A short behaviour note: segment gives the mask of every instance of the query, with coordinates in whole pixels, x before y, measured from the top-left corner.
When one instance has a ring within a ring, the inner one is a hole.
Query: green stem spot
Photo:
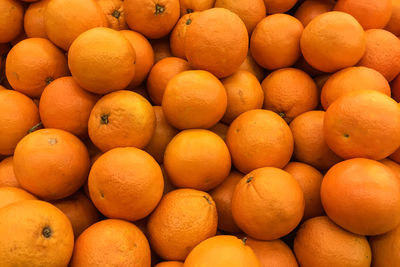
[[[45,226],[42,231],[42,235],[46,238],[50,238],[52,234],[51,228],[49,226]]]
[[[35,125],[31,128],[29,129],[27,133],[28,133],[28,134],[33,132],[41,128],[42,128],[43,125],[42,122],[39,122],[39,123]]]
[[[117,19],[119,18],[121,14],[118,10],[114,10],[111,15]]]
[[[105,114],[101,116],[100,120],[100,124],[107,124],[109,123],[109,119],[107,118],[109,118],[109,114]]]
[[[155,15],[159,15],[163,13],[164,13],[165,9],[165,7],[161,5],[157,4],[156,3],[155,10]]]

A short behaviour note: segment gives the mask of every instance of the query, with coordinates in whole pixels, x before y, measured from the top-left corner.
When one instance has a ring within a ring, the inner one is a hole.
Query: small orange
[[[320,94],[322,90],[322,89],[326,82],[330,77],[331,76],[333,75],[330,74],[321,74],[323,75],[319,75],[313,78],[319,92]]]
[[[36,200],[37,198],[23,189],[14,187],[10,187],[4,186],[6,187],[0,187],[0,208],[2,208],[10,204],[22,201],[29,200]]]
[[[392,33],[397,36],[399,36],[400,34],[400,0],[391,0],[392,4],[392,14],[389,20],[389,21],[384,29]]]
[[[242,70],[247,71],[251,73],[256,76],[259,81],[261,81],[265,78],[264,73],[264,69],[256,63],[256,62],[252,56],[250,51],[249,50],[247,57],[239,68],[239,70]]]
[[[280,13],[284,13],[288,11],[296,4],[298,0],[264,0],[266,8],[267,13],[269,14]]]
[[[226,136],[229,126],[223,123],[217,123],[216,125],[208,129],[213,132],[223,139],[224,141],[226,140]]]
[[[324,72],[315,68],[308,63],[304,58],[305,57],[301,56],[294,66],[292,67],[294,67],[301,70],[305,72],[312,77],[318,76],[321,75],[326,74],[326,72]]]
[[[154,59],[155,63],[166,57],[170,57],[174,56],[172,55],[169,43],[169,39],[167,38],[162,38],[160,39],[150,40],[150,42],[153,48],[154,54]]]
[[[400,164],[400,146],[396,151],[389,156],[390,158],[391,159]]]
[[[186,14],[192,13],[198,11],[203,11],[214,7],[215,0],[179,0],[180,4],[180,15],[183,16]]]
[[[192,12],[194,13],[189,13],[185,15],[180,18],[172,31],[170,35],[170,46],[172,54],[176,57],[183,58],[181,59],[186,59],[185,49],[185,45],[186,33],[188,28],[192,23],[195,18],[199,13],[200,12]]]
[[[333,9],[335,2],[332,0],[306,0],[299,6],[294,14],[295,17],[306,27],[312,19],[319,15],[330,11]]]
[[[374,236],[369,239],[372,251],[372,267],[389,266],[398,266],[400,263],[400,258],[398,253],[396,252],[400,246],[400,225],[393,230],[389,232],[382,235]]]
[[[123,0],[96,0],[97,3],[103,12],[106,18],[108,23],[108,27],[117,30],[121,30],[128,29],[125,18],[125,14],[123,6]]]
[[[183,262],[175,261],[163,261],[165,262],[161,262],[155,265],[155,267],[184,267]]]
[[[391,82],[390,87],[391,85],[391,95],[394,100],[398,102],[400,102],[400,75],[399,75]]]
[[[0,187],[6,186],[11,187],[20,187],[19,183],[16,177],[15,176],[13,162],[13,156],[5,158],[0,162]]]
[[[47,4],[52,0],[43,0],[30,4],[28,8],[26,9],[24,17],[24,29],[27,36],[28,37],[32,38],[34,37],[47,38],[47,35],[44,22],[44,15]]]
[[[399,164],[392,160],[388,158],[386,158],[384,159],[379,161],[392,170],[397,176],[400,180],[400,164]]]
[[[19,1],[13,0],[2,0],[0,3],[0,14],[2,14],[0,20],[0,43],[6,43],[11,41],[19,35],[22,30],[23,26],[24,13],[24,9],[22,5]]]

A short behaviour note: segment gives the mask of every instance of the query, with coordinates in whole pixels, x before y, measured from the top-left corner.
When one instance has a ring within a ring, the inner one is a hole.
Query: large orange
[[[332,0],[306,0],[299,6],[294,14],[295,17],[303,23],[304,27],[306,27],[312,19],[319,15],[330,11],[333,9],[335,2]]]
[[[72,44],[68,53],[68,63],[72,76],[79,85],[90,92],[101,94],[105,94],[114,91],[123,89],[128,86],[134,77],[135,73],[135,62],[136,58],[135,51],[129,41],[118,31],[103,27],[99,27],[87,31],[80,35]]]
[[[398,36],[400,35],[400,0],[391,0],[392,4],[392,14],[385,28],[385,30],[389,31],[395,35]]]
[[[224,8],[214,8],[201,12],[191,24],[186,33],[185,48],[186,56],[189,62],[194,68],[206,70],[214,74],[219,78],[226,77],[236,72],[247,56],[249,39],[245,25],[238,15]]]
[[[372,267],[391,266],[398,266],[400,263],[400,257],[397,252],[400,247],[400,225],[393,230],[382,235],[374,236],[369,239],[372,251]]]
[[[168,145],[165,151],[164,162],[165,169],[168,176],[172,183],[177,187],[192,188],[207,191],[216,187],[228,176],[231,168],[231,159],[229,151],[224,141],[218,135],[208,130],[196,129],[182,131],[174,137]]]
[[[192,23],[195,18],[199,13],[200,12],[196,12],[192,13],[189,13],[181,17],[178,21],[174,28],[171,32],[170,37],[170,46],[172,54],[176,57],[186,59],[185,48],[186,33],[188,28]]]
[[[323,180],[321,188],[321,198],[323,206],[328,216],[336,223],[345,229],[354,233],[364,235],[376,235],[385,233],[395,228],[400,222],[400,181],[392,170],[383,164],[373,160],[361,158],[355,158],[338,163],[328,171]]]
[[[366,47],[366,39],[364,31],[362,27],[354,17],[346,13],[337,11],[332,11],[320,15],[314,18],[305,28],[300,42],[303,56],[310,65],[319,70],[326,72],[333,72],[343,68],[355,65],[361,58],[364,54]]]
[[[117,30],[123,30],[128,28],[125,18],[125,14],[123,6],[123,0],[96,0],[101,9],[105,15],[106,18],[108,23],[108,27]]]
[[[150,216],[147,227],[149,235],[150,244],[157,254],[166,260],[184,260],[191,250],[202,241],[215,235],[217,228],[217,212],[215,204],[210,195],[205,192],[192,189],[179,189],[170,192],[164,196],[156,209]]]
[[[324,123],[324,134],[326,142],[331,149],[338,155],[343,158],[365,157],[377,160],[385,158],[394,152],[400,146],[400,107],[397,102],[392,99],[388,96],[380,92],[369,90],[357,90],[349,93],[341,97],[331,104],[326,112]]]
[[[64,54],[54,45],[49,40],[42,38],[29,38],[20,42],[12,48],[8,54],[6,61],[6,73],[7,79],[13,89],[34,98],[39,98],[45,87],[47,85],[57,78],[68,75],[68,70],[67,61]]]
[[[11,41],[17,37],[21,32],[23,27],[24,9],[22,5],[19,1],[15,0],[2,0],[0,3],[0,14],[2,14],[0,20],[0,43],[6,43]]]
[[[90,161],[87,149],[83,143],[75,136],[65,131],[56,129],[43,129],[34,132],[24,137],[18,144],[15,150],[13,161],[15,174],[21,187],[44,199],[60,199],[69,196],[78,190],[84,183],[88,174]]]
[[[335,224],[326,216],[325,216],[310,219],[302,224],[296,235],[294,242],[294,251],[300,266],[317,267],[324,266],[346,266],[369,267],[371,263],[371,249],[366,238],[346,231]]]
[[[74,239],[72,227],[67,217],[58,209],[52,205],[46,202],[37,200],[29,200],[14,203],[0,209],[0,217],[2,218],[0,222],[0,262],[2,267],[29,266],[67,266],[71,257],[74,245]]]
[[[20,187],[17,179],[15,176],[13,162],[13,157],[7,157],[0,161],[0,187],[6,186],[11,187]]]
[[[40,122],[38,108],[30,98],[18,92],[11,90],[0,90],[0,121],[2,122],[0,125],[0,136],[2,137],[0,140],[0,154],[5,155],[12,155],[18,142],[27,134],[29,130]]]
[[[214,6],[215,0],[179,0],[180,4],[180,12],[181,16],[198,11],[203,11],[211,8]]]
[[[288,163],[292,155],[293,149],[293,137],[289,127],[283,119],[274,112],[266,110],[257,109],[245,112],[235,119],[231,124],[227,133],[226,142],[231,154],[233,163],[236,168],[243,173],[247,173],[255,169],[268,166],[282,168]]]
[[[303,216],[305,204],[304,196],[301,187],[296,179],[289,173],[280,169],[272,167],[264,167],[252,171],[240,180],[235,189],[232,200],[232,212],[234,219],[237,224],[245,233],[254,238],[260,240],[273,240],[284,236],[290,233],[299,223]]]
[[[108,219],[99,222],[91,226],[82,233],[76,241],[72,258],[69,266],[73,267],[88,266],[125,266],[150,267],[151,256],[149,244],[144,234],[138,227],[131,223],[122,220]]]
[[[52,0],[41,0],[31,4],[29,6],[26,10],[24,16],[24,29],[27,36],[31,38],[34,37],[47,38],[47,35],[44,23],[44,15],[47,4]]]
[[[38,199],[35,196],[20,188],[3,186],[1,187],[0,188],[0,209],[10,204],[22,201],[29,200],[34,200]]]
[[[266,8],[267,13],[269,14],[280,13],[284,13],[288,11],[296,4],[298,0],[264,0]]]
[[[300,49],[300,39],[304,28],[300,21],[292,16],[285,14],[275,14],[266,17],[258,23],[251,36],[250,47],[251,54],[258,64],[267,69],[272,70],[292,66],[299,58],[301,54]]]

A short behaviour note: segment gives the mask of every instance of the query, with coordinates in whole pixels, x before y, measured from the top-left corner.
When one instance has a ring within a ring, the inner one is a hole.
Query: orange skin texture
[[[383,0],[379,1],[371,0],[338,0],[334,8],[335,11],[340,11],[345,12],[351,15],[356,18],[365,30],[372,29],[380,29],[385,27],[389,21],[391,17],[392,13],[392,0]]]
[[[88,129],[88,122],[91,111],[99,98],[98,96],[86,91],[78,85],[71,76],[56,79],[45,88],[40,99],[39,109],[40,115],[43,125],[47,128],[53,128],[65,130],[78,136],[86,136]]]
[[[229,126],[223,123],[217,123],[217,124],[209,129],[209,130],[213,132],[223,139],[225,142],[226,138],[226,135],[229,128]]]
[[[18,144],[15,150],[13,161],[15,175],[22,188],[30,192],[43,199],[52,200],[64,198],[76,192],[84,183],[88,176],[90,160],[86,146],[75,136],[65,131],[56,129],[41,129],[30,134],[23,138]]]
[[[131,223],[125,221],[113,219],[108,219],[99,222],[86,229],[79,237],[76,241],[73,254],[70,265],[71,267],[86,266],[102,266],[106,267],[117,266],[131,266],[150,267],[151,263],[150,247],[148,241],[143,233],[138,227]]]
[[[16,177],[15,176],[13,162],[13,156],[5,158],[0,162],[0,187],[6,186],[9,187],[20,187],[20,186]]]
[[[129,147],[123,148],[116,148],[105,153],[98,158],[94,163],[90,172],[88,183],[90,197],[97,209],[107,217],[133,221],[141,219],[150,214],[155,208],[162,197],[164,186],[164,182],[161,169],[157,162],[146,152],[136,148]]]
[[[0,14],[2,14],[0,21],[0,43],[6,43],[11,41],[17,37],[23,29],[23,25],[24,9],[20,2],[15,0],[5,0],[0,2]]]
[[[14,203],[0,209],[0,215],[2,219],[0,223],[0,261],[4,267],[23,266],[67,266],[71,257],[74,245],[74,238],[71,224],[66,216],[58,209],[52,205],[46,202],[38,200],[27,200]]]
[[[108,22],[106,17],[96,0],[87,0],[83,1],[79,0],[54,0],[50,1],[45,10],[44,19],[45,30],[49,39],[63,50],[68,51],[74,40],[82,33],[90,29],[97,27],[108,27]]]
[[[259,81],[262,81],[265,77],[264,73],[264,69],[256,63],[249,50],[247,57],[246,58],[240,67],[238,71],[241,70],[247,71],[251,73],[256,76]]]
[[[294,17],[286,14],[274,14],[265,18],[258,23],[251,37],[250,44],[250,51],[256,62],[263,67],[269,70],[273,70],[291,66],[299,59],[301,54],[300,49],[300,39],[304,28],[301,22]],[[284,27],[285,31],[281,31]]]
[[[75,239],[77,239],[82,232],[87,228],[93,224],[100,220],[100,214],[95,207],[88,197],[82,192],[78,191],[78,192],[64,199],[59,200],[51,202],[51,203],[63,212],[69,219],[71,223],[73,230]]]
[[[294,156],[298,161],[303,162],[323,171],[328,169],[335,164],[343,160],[333,152],[327,145],[325,140],[323,127],[325,115],[325,111],[315,110],[313,111],[305,112],[294,119],[289,125],[293,135],[294,141]]]
[[[33,126],[37,125],[40,121],[38,108],[30,98],[18,92],[11,90],[0,90],[0,121],[3,121],[0,125],[0,136],[2,137],[0,140],[0,154],[7,155],[12,155],[17,144],[28,132]]]
[[[331,75],[324,85],[321,92],[321,103],[325,111],[335,100],[349,92],[360,90],[373,90],[381,92],[391,97],[391,89],[389,84],[383,75],[377,71],[373,69],[365,67],[350,67],[341,70]]]
[[[294,14],[294,15],[304,26],[305,28],[309,23],[310,21],[319,15],[330,11],[333,9],[335,2],[330,0],[326,1],[327,0],[306,0],[300,5]]]
[[[326,142],[331,149],[339,156],[345,159],[359,157],[380,160],[387,157],[395,151],[400,146],[400,107],[397,102],[392,99],[388,96],[380,92],[369,90],[358,90],[347,94],[341,97],[331,104],[325,114],[324,127],[324,134]]]
[[[14,187],[0,187],[0,208],[2,208],[10,204],[26,200],[36,200],[37,198],[23,189]]]
[[[211,127],[218,123],[225,113],[227,105],[227,93],[222,83],[213,75],[207,71],[199,70],[184,71],[174,76],[167,84],[162,101],[162,107],[167,121],[173,126],[178,129],[204,128],[206,129]]]
[[[231,168],[231,159],[229,151],[224,141],[217,135],[209,130],[197,129],[192,129],[180,132],[173,138],[166,148],[164,158],[164,164],[167,175],[171,182],[177,187],[190,188],[207,191],[216,187],[228,176]]]
[[[210,196],[211,195],[216,204],[218,215],[218,228],[223,231],[231,233],[239,233],[241,232],[240,228],[236,224],[233,218],[232,211],[232,198],[235,188],[238,183],[245,175],[235,171],[231,171],[227,178],[217,187],[210,192]]]
[[[215,204],[211,197],[208,193],[192,189],[177,189],[166,194],[162,199],[155,211],[150,215],[147,226],[150,244],[156,253],[166,260],[184,261],[190,251],[202,241],[215,235],[217,228],[217,212]]]
[[[138,94],[130,91],[121,90],[109,94],[102,97],[96,104],[92,110],[89,118],[88,127],[89,136],[92,141],[100,150],[104,152],[116,147],[126,147],[128,146],[140,148],[144,148],[150,141],[154,132],[156,124],[156,119],[153,108],[149,102],[145,98]]]
[[[152,101],[156,105],[161,105],[164,93],[166,89],[168,82],[176,75],[180,73],[191,69],[189,63],[185,60],[180,58],[174,57],[166,57],[157,62],[151,69],[147,81],[147,90]]]
[[[249,40],[247,30],[245,25],[238,15],[224,8],[213,8],[208,10],[201,12],[187,29],[185,43],[185,53],[189,62],[194,68],[206,70],[221,78],[226,77],[236,72],[247,56]]]
[[[60,77],[67,76],[69,72],[66,57],[59,49],[48,40],[43,38],[29,38],[20,42],[12,48],[8,54],[6,61],[6,73],[7,79],[12,88],[33,98],[39,98],[45,87],[52,81]]]
[[[184,267],[183,262],[175,261],[164,261],[166,262],[162,262],[155,265],[155,267]]]
[[[35,3],[30,4],[28,8],[26,9],[24,17],[24,29],[27,36],[28,37],[32,38],[34,37],[47,38],[47,35],[44,22],[44,15],[47,4],[52,0],[42,0]]]
[[[378,161],[382,163],[389,168],[396,174],[399,179],[400,179],[400,164],[399,164],[394,161],[390,159],[387,158],[385,159]]]
[[[237,117],[241,114],[249,110],[258,109],[262,108],[263,105],[264,95],[261,85],[256,76],[246,71],[239,70],[232,75],[228,77],[223,79],[222,82],[226,90],[227,96],[228,97],[227,108],[223,118],[222,117],[222,122],[229,124]]]
[[[347,230],[360,235],[379,235],[394,229],[400,222],[400,181],[397,176],[392,170],[381,163],[373,160],[361,158],[355,158],[338,163],[329,170],[324,177],[321,188],[321,198],[324,209],[329,217],[337,224]]]
[[[126,22],[130,28],[143,34],[148,38],[157,39],[164,37],[172,30],[179,18],[180,11],[179,0],[125,0],[123,5],[125,13]]]
[[[150,141],[144,149],[147,152],[159,163],[162,163],[164,158],[164,153],[167,146],[176,134],[178,134],[178,130],[177,130],[168,123],[160,106],[155,106],[153,107],[156,119],[156,125],[153,136]]]
[[[306,220],[310,218],[320,216],[324,214],[320,196],[320,190],[323,177],[322,173],[313,167],[309,165],[299,162],[290,162],[283,170],[291,174],[299,183],[301,187],[304,194],[305,203],[305,207],[304,211],[303,220]]]
[[[128,29],[128,27],[125,18],[125,14],[123,6],[123,0],[96,0],[98,4],[104,13],[108,22],[108,26],[112,29],[119,30],[124,30]]]
[[[302,113],[315,109],[318,104],[318,91],[315,83],[308,74],[300,70],[293,68],[285,68],[273,72],[265,78],[261,85],[264,92],[264,108],[273,111],[277,113],[288,122],[289,122]]]
[[[398,266],[400,263],[400,258],[398,253],[396,253],[400,247],[400,227],[398,226],[393,230],[381,235],[371,237],[369,240],[372,251],[372,267],[389,266]]]
[[[226,138],[226,142],[232,157],[233,164],[241,173],[247,173],[257,168],[270,166],[271,167],[283,168],[289,161],[292,155],[293,149],[293,137],[289,127],[281,117],[272,111],[258,109],[245,112],[235,119],[231,124],[228,130]]]
[[[280,13],[284,13],[289,10],[296,4],[298,0],[264,0],[265,6],[266,6],[266,10],[268,14]]]
[[[332,11],[320,15],[313,19],[305,28],[301,37],[300,44],[302,53],[307,62],[313,67],[324,72],[334,72],[343,68],[355,65],[363,56],[366,49],[366,36],[362,27],[357,20],[347,13],[336,11]]]
[[[134,49],[136,54],[135,69],[135,74],[133,79],[128,87],[136,87],[143,83],[151,69],[154,63],[154,52],[152,47],[149,41],[140,33],[128,30],[123,30],[119,32],[124,35],[124,36],[131,44]]]
[[[180,4],[180,15],[183,16],[186,14],[191,13],[198,11],[202,11],[213,8],[215,3],[215,0],[179,0]]]
[[[167,38],[164,38],[160,39],[150,40],[150,42],[153,48],[154,54],[154,62],[156,63],[162,59],[168,57],[173,57],[172,53],[170,49],[169,39]]]
[[[133,79],[135,74],[135,67],[136,53],[130,42],[119,32],[108,28],[98,27],[87,31],[80,35],[72,44],[68,52],[68,63],[72,76],[79,85],[90,92],[98,94],[104,94],[123,89],[127,87]]]
[[[202,242],[193,249],[186,259],[183,266],[188,267],[206,266],[221,267],[229,266],[232,267],[245,267],[243,266],[261,267],[261,264],[252,249],[241,240],[234,236],[224,235],[220,235],[208,239]]]
[[[261,267],[277,266],[286,267],[298,267],[296,259],[293,253],[289,247],[282,241],[278,239],[279,240],[267,241],[261,241],[248,237],[246,241],[246,245],[250,247],[258,258],[261,264]]]
[[[390,87],[391,85],[391,95],[394,100],[398,102],[400,102],[400,75],[399,75],[391,82]]]
[[[273,240],[284,236],[290,233],[300,222],[303,216],[305,204],[303,192],[301,187],[297,180],[289,173],[280,169],[273,167],[263,167],[250,172],[238,183],[235,189],[232,200],[232,212],[234,219],[237,224],[245,233],[254,238],[260,240]]]
[[[215,5],[216,8],[225,8],[237,14],[241,18],[245,25],[249,34],[251,34],[256,26],[266,15],[266,10],[264,0],[254,0],[250,1],[244,0],[237,1],[221,0],[216,0]]]
[[[400,70],[400,40],[393,34],[388,31],[380,29],[373,29],[366,31],[366,49],[365,53],[361,59],[358,63],[359,66],[363,66],[371,68],[376,70],[379,72],[390,82],[399,74]]]
[[[298,261],[301,266],[317,267],[322,266],[346,266],[369,267],[371,263],[371,249],[366,238],[346,231],[335,224],[327,216],[322,216],[310,219],[303,223],[297,233],[294,242],[294,251]]]
[[[188,28],[191,24],[197,15],[201,13],[198,12],[192,12],[194,13],[189,13],[181,17],[178,21],[174,28],[171,32],[170,39],[170,46],[172,54],[176,57],[183,58],[181,59],[186,59],[185,48],[186,33]]]
[[[389,20],[384,29],[388,31],[393,33],[394,35],[399,36],[400,34],[400,0],[392,0],[392,14]]]

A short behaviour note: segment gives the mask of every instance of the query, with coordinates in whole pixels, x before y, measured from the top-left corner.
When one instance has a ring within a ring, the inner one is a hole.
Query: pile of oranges
[[[400,0],[37,0],[0,0],[0,267],[64,267],[119,266],[136,267],[296,267],[394,267],[400,265],[400,69]]]

